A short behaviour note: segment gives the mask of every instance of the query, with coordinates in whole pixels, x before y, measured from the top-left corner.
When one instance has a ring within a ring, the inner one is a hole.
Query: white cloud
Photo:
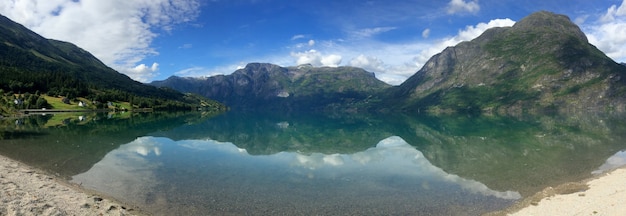
[[[398,75],[390,73],[377,73],[376,76],[376,78],[382,81],[391,85],[399,85],[403,83],[409,76]],[[415,71],[411,72],[414,73],[415,73]]]
[[[447,12],[448,14],[469,13],[473,14],[477,13],[480,9],[480,7],[476,1],[471,0],[466,2],[465,0],[451,0],[448,4],[447,8]]]
[[[300,35],[296,35],[292,36],[291,40],[296,40],[300,39],[305,38],[305,35],[299,34]]]
[[[342,60],[342,56],[334,54],[329,54],[331,55],[323,56],[322,55],[321,61],[320,61],[323,66],[337,67],[341,62]]]
[[[572,21],[576,24],[579,25],[579,26],[584,24],[589,17],[589,15],[583,15],[578,17],[577,17]]]
[[[97,0],[49,0],[45,1],[31,0],[0,1],[0,13],[36,32],[44,37],[71,42],[90,52],[109,66],[139,81],[147,81],[156,75],[154,70],[140,70],[140,62],[149,56],[158,54],[151,44],[152,40],[159,35],[155,32],[160,29],[167,32],[172,30],[175,25],[195,19],[199,13],[199,2],[195,0],[191,1],[183,0],[109,0],[105,1]]]
[[[367,38],[386,32],[391,31],[396,29],[396,27],[377,27],[375,28],[367,28],[354,31],[350,33],[355,37],[360,38]]]
[[[154,63],[149,67],[144,64],[140,64],[128,70],[126,74],[138,80],[148,80],[154,73],[155,75],[158,70],[159,63]]]
[[[321,54],[320,54],[315,50],[307,50],[309,51],[299,52],[293,52],[292,51],[291,56],[297,59],[296,61],[297,65],[307,64],[311,64],[317,66],[321,65]]]
[[[291,55],[292,57],[296,58],[297,65],[308,64],[315,66],[328,66],[335,67],[340,64],[342,60],[342,56],[336,54],[324,55],[316,50],[312,49],[307,51],[301,52],[292,52]]]
[[[175,72],[174,75],[182,77],[208,77],[212,76],[229,74],[239,69],[243,69],[244,68],[246,63],[240,62],[241,63],[209,68],[197,66],[188,68]]]
[[[399,43],[391,43],[383,42],[366,37],[356,38],[351,38],[351,40],[344,40],[316,41],[316,49],[311,49],[304,51],[292,51],[290,55],[293,61],[281,61],[283,65],[294,65],[293,59],[296,65],[305,64],[311,64],[315,66],[328,66],[341,65],[339,57],[350,59],[345,65],[363,68],[368,71],[376,73],[377,78],[387,83],[394,85],[400,84],[418,71],[430,57],[442,51],[449,46],[453,46],[463,41],[468,41],[477,37],[489,28],[495,27],[512,26],[515,22],[509,19],[495,19],[488,22],[466,27],[458,31],[456,35],[434,40],[426,40],[420,39]],[[361,32],[370,32],[362,35],[371,35],[375,32],[384,32],[381,30],[370,30]],[[334,61],[330,61],[331,58],[321,53],[335,53]],[[290,48],[303,48],[305,46],[296,46]],[[325,56],[327,61],[321,62]]]
[[[495,19],[485,23],[480,23],[474,26],[467,26],[464,30],[459,30],[458,34],[452,37],[448,37],[437,41],[427,48],[422,50],[415,58],[416,65],[420,67],[429,59],[434,55],[442,51],[447,47],[455,45],[463,41],[468,41],[473,39],[479,36],[486,30],[490,28],[497,27],[502,27],[511,26],[516,22],[509,19]]]
[[[607,9],[607,13],[603,15],[600,19],[601,22],[612,22],[619,18],[620,17],[626,16],[626,1],[624,1],[621,3],[623,4],[618,7],[616,5],[612,5],[611,7]]]
[[[315,46],[316,42],[317,41],[310,39],[312,40],[310,40],[305,43],[298,43],[293,46],[294,48],[299,49],[303,48],[307,48]]]
[[[410,75],[414,74],[417,70],[415,65],[405,64],[400,63],[400,65],[391,65],[387,64],[382,60],[377,57],[373,56],[368,56],[361,54],[349,61],[350,66],[362,68],[367,71],[375,73],[378,79],[389,84],[396,85],[400,84],[407,79]],[[404,56],[408,59],[410,59],[410,55],[400,53],[396,56]]]
[[[362,54],[354,58],[349,62],[350,66],[359,67],[371,72],[379,72],[387,70],[384,66],[384,62],[376,57],[372,56],[366,56]]]
[[[583,24],[582,28],[585,32],[588,38],[590,43],[594,44],[599,49],[604,52],[613,59],[618,62],[626,62],[626,0],[624,0],[620,6],[613,5],[607,9],[607,12],[600,17],[597,22],[587,24]]]
[[[422,37],[424,38],[428,38],[430,35],[430,31],[432,31],[428,28],[426,29],[422,32]]]
[[[207,75],[205,74],[208,74],[209,69],[202,67],[191,67],[189,68],[188,68],[175,72],[174,75],[182,77],[202,77]]]

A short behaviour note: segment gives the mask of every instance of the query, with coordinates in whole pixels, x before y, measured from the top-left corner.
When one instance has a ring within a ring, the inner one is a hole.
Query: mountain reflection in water
[[[311,212],[328,205],[328,200],[350,203],[366,202],[372,194],[378,194],[378,199],[392,199],[393,205],[406,206],[425,200],[454,196],[458,198],[440,200],[430,207],[444,209],[454,206],[460,208],[478,197],[485,202],[495,202],[503,205],[522,197],[517,191],[493,191],[482,183],[447,173],[429,162],[422,153],[398,136],[392,136],[381,141],[374,147],[352,154],[324,154],[320,153],[304,154],[293,152],[282,152],[270,155],[252,155],[231,143],[225,143],[212,140],[188,140],[174,141],[167,138],[149,137],[142,137],[111,152],[87,172],[74,176],[72,181],[98,191],[104,191],[115,197],[122,197],[130,202],[150,206],[162,214],[170,209],[177,209],[173,213],[180,213],[188,210],[177,208],[183,204],[216,199],[223,195],[203,187],[246,188],[251,184],[265,187],[264,193],[235,193],[245,197],[236,197],[223,201],[231,203],[224,206],[237,206],[239,200],[252,198],[257,201],[270,199],[279,205],[262,206],[283,212],[302,213]],[[195,180],[197,184],[186,184],[186,181],[172,181],[161,176],[184,175],[184,173],[208,178]],[[308,201],[303,203],[292,203],[292,197],[282,193],[298,187],[307,187],[304,191],[300,190],[300,198]],[[395,214],[420,211],[419,209],[402,208],[380,212]],[[221,211],[209,206],[195,206],[195,211],[213,213]],[[334,212],[354,212],[354,206],[336,206]],[[216,176],[229,176],[224,183],[211,181]],[[370,205],[369,207],[363,206],[356,211],[381,209],[380,206]],[[195,164],[203,168],[178,167],[183,164]],[[194,192],[177,193],[171,189],[186,187],[185,191]],[[177,163],[168,163],[164,157],[176,157]],[[403,197],[402,193],[415,193],[409,197]],[[171,153],[174,151],[185,151],[187,154]],[[474,208],[470,205],[465,207],[467,212]],[[214,182],[207,185],[202,182]],[[399,193],[388,193],[393,190]],[[229,169],[220,169],[225,166]]]
[[[547,187],[591,177],[624,164],[626,145],[626,117],[618,115],[527,116],[514,118],[503,116],[441,116],[371,115],[327,115],[276,113],[244,113],[230,112],[216,116],[204,113],[189,112],[185,113],[125,113],[106,115],[98,113],[33,116],[22,119],[0,119],[0,154],[50,172],[139,207],[155,215],[257,214],[378,215],[477,215],[509,206],[520,197],[527,197]]]

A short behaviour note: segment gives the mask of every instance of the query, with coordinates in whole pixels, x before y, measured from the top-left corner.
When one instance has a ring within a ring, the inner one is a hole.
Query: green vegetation
[[[21,94],[16,94],[12,91],[6,92],[0,88],[0,116],[14,114],[24,109],[39,109],[78,110],[125,110],[130,111],[136,109],[165,110],[203,110],[224,111],[228,108],[217,102],[192,94],[183,94],[181,100],[170,100],[159,98],[148,98],[135,96],[125,93],[129,98],[121,97],[107,97],[107,94],[88,95],[84,97],[76,97],[72,98],[60,96],[54,96],[42,94],[37,91],[33,94],[28,92]]]
[[[6,115],[22,109],[127,109],[178,110],[212,109],[216,111],[223,111],[225,107],[216,102],[194,95],[186,95],[170,89],[158,88],[137,82],[105,65],[89,53],[70,43],[46,39],[0,15],[0,88],[1,92],[0,115]],[[83,101],[83,107],[74,106]],[[56,99],[64,99],[61,103]]]
[[[405,97],[402,108],[412,111],[432,111],[438,113],[491,113],[510,114],[537,113],[574,110],[610,110],[615,107],[621,107],[625,102],[623,95],[626,90],[626,82],[620,78],[626,68],[614,62],[595,47],[588,43],[587,39],[580,29],[565,16],[544,12],[537,12],[519,21],[512,27],[496,28],[488,30],[478,38],[447,49],[432,58],[423,69],[396,89],[396,97]]]
[[[281,110],[286,111],[348,111],[352,112],[366,110],[371,107],[370,103],[379,100],[378,94],[391,87],[391,86],[375,78],[373,74],[359,68],[349,67],[316,67],[303,65],[295,67],[283,67],[267,63],[250,63],[244,68],[240,69],[229,75],[216,76],[205,79],[182,78],[173,76],[166,80],[150,83],[156,86],[166,86],[184,92],[192,92],[222,102],[235,109],[253,111]]]
[[[301,95],[309,95],[326,91],[333,92],[350,92],[348,91],[362,92],[365,94],[382,90],[388,88],[389,86],[378,83],[372,83],[372,79],[369,79],[369,75],[365,75],[363,70],[349,67],[340,67],[338,68],[306,68],[309,70],[304,70],[304,75],[298,79],[297,79],[290,85],[294,92],[298,92]]]
[[[20,109],[41,109],[52,108],[52,105],[48,103],[48,101],[41,95],[38,92],[34,94],[27,93],[23,94],[14,94],[11,92],[4,92],[4,90],[0,89],[0,115],[2,114],[13,113]]]
[[[85,172],[112,150],[117,148],[121,145],[131,142],[139,137],[145,136],[160,131],[167,131],[177,127],[205,121],[214,116],[216,112],[96,112],[72,112],[43,115],[32,115],[21,118],[0,118],[0,149],[3,155],[15,158],[22,158],[24,162],[45,170],[54,170],[63,178],[69,178],[77,174]]]

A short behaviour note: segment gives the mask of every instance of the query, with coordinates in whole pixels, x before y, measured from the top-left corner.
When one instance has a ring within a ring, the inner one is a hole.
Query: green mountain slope
[[[588,42],[583,32],[565,16],[542,11],[534,13],[518,22],[512,27],[490,29],[474,40],[449,47],[429,60],[422,69],[393,91],[387,102],[396,103],[399,108],[413,112],[424,110],[454,112],[488,112],[511,113],[536,112],[548,110],[564,111],[577,110],[624,110],[626,102],[626,80],[621,78],[626,72],[626,67],[615,62]]]
[[[269,110],[278,108],[290,110],[306,109],[341,110],[357,111],[372,110],[387,112],[484,113],[514,114],[552,112],[592,111],[626,111],[626,79],[622,78],[626,72],[626,66],[615,62],[589,43],[584,33],[567,16],[541,11],[530,15],[510,27],[489,29],[476,39],[447,48],[430,59],[421,69],[399,86],[389,87],[364,70],[350,67],[320,68],[307,66],[289,67],[255,63],[235,72],[231,75],[211,77],[204,79],[172,77],[166,80],[151,83],[156,86],[168,86],[183,92],[192,92],[216,99],[233,107]]]
[[[191,92],[215,99],[235,109],[256,110],[270,110],[274,109],[283,110],[344,110],[349,109],[353,111],[368,108],[363,102],[391,86],[375,78],[373,74],[359,68],[349,67],[313,67],[309,65],[303,65],[295,67],[286,67],[265,63],[250,63],[244,68],[236,71],[229,75],[222,75],[205,78],[183,78],[174,76],[162,81],[151,82],[151,85],[160,86],[166,86],[184,92]]]
[[[200,105],[200,98],[165,89],[160,89],[135,81],[124,75],[110,68],[88,52],[70,43],[44,38],[35,33],[3,16],[0,16],[0,88],[3,93],[45,93],[52,95],[56,95],[70,98],[83,97],[103,102],[110,101],[132,101],[139,106],[157,108],[188,108]],[[216,107],[221,106],[216,103],[205,100]],[[13,96],[8,94],[8,98]]]

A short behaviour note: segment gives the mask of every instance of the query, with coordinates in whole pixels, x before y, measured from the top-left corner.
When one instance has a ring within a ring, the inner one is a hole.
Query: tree
[[[38,97],[38,99],[36,101],[35,108],[49,108],[50,106],[47,101],[48,100],[46,100],[42,97]]]

